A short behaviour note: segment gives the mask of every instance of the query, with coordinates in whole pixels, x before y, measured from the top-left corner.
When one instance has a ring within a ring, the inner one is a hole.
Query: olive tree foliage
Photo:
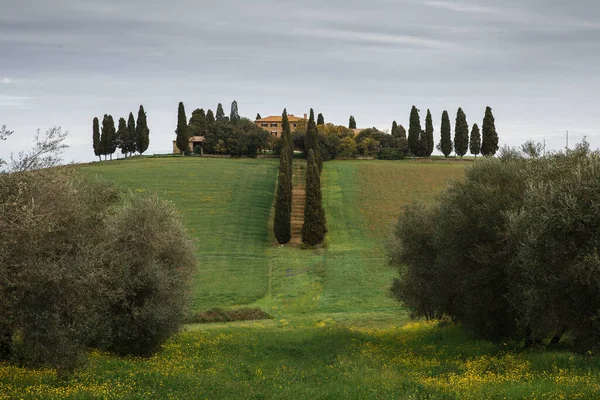
[[[14,132],[7,129],[6,125],[2,125],[1,127],[0,125],[0,141],[4,141],[5,140]],[[5,164],[5,162],[1,157],[0,160],[0,167]]]
[[[600,244],[600,153],[589,151],[589,145],[585,141],[572,151],[529,159],[512,149],[502,158],[487,158],[468,168],[465,181],[452,183],[431,207],[416,205],[408,207],[398,221],[390,251],[390,264],[400,271],[391,292],[412,310],[413,314],[433,318],[448,315],[480,337],[492,339],[510,338],[525,341],[526,345],[543,342],[558,343],[562,337],[570,337],[578,351],[598,350],[600,326],[600,257],[597,250]]]
[[[56,136],[60,130],[53,130],[47,139],[36,138],[36,147],[11,164],[11,173],[0,174],[0,360],[49,365],[66,376],[83,361],[86,349],[93,346],[125,354],[144,356],[151,354],[174,332],[181,326],[186,309],[190,276],[196,265],[193,247],[172,204],[151,195],[144,196],[122,195],[113,185],[85,177],[71,167],[41,168],[56,165],[66,133]]]

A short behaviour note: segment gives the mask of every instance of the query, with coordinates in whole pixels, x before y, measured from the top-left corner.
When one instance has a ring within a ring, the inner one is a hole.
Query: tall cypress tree
[[[215,117],[213,112],[210,108],[206,113],[207,131],[210,131],[216,122]]]
[[[259,120],[262,119],[261,115],[259,114],[261,113],[257,113],[255,120]]]
[[[431,114],[428,108],[426,118],[425,139],[425,143],[423,143],[424,151],[424,155],[428,157],[433,153],[434,145],[434,128]]]
[[[100,162],[101,161],[102,149],[100,138],[99,120],[96,116],[93,120],[93,146],[94,154],[99,157]]]
[[[117,138],[117,144],[122,153],[126,158],[128,153],[127,144],[127,140],[128,134],[127,123],[124,118],[120,118],[118,124],[118,129],[116,134]]]
[[[486,109],[482,127],[482,137],[481,154],[485,156],[494,156],[498,148],[498,135],[496,131],[495,124],[495,119],[492,113],[492,109],[488,106]]]
[[[288,156],[287,168],[285,170],[286,175],[289,179],[289,194],[291,199],[292,192],[292,166],[294,145],[289,122],[287,111],[285,108],[282,114],[282,152],[287,150]]]
[[[456,154],[462,158],[468,151],[469,141],[469,127],[467,122],[465,113],[463,112],[462,108],[459,108],[457,114],[456,120],[454,142],[454,146]]]
[[[238,109],[238,104],[235,100],[232,102],[230,116],[230,120],[233,124],[237,124],[240,120],[240,117]]]
[[[349,129],[357,129],[356,127],[356,125],[357,127],[355,118],[352,114],[349,119]]]
[[[275,207],[274,224],[274,233],[278,243],[283,244],[287,243],[291,238],[292,184],[292,176],[290,152],[289,150],[291,134],[288,119],[287,112],[285,108],[282,117],[283,132],[281,140],[282,146],[280,160],[277,190]]]
[[[112,160],[112,155],[116,149],[116,131],[114,123],[113,116],[105,114],[102,123],[100,143],[101,143],[102,154],[104,155],[106,159],[109,154]]]
[[[146,114],[142,104],[140,106],[136,123],[136,148],[139,153],[142,154],[146,151],[149,145],[149,130],[147,124]]]
[[[318,132],[315,122],[313,109],[311,107],[309,119],[307,125],[307,131],[305,137],[305,151],[307,155],[311,149],[315,151],[315,157],[317,165],[320,172],[322,169],[322,161],[320,155]]]
[[[309,149],[308,155],[306,177],[306,201],[304,213],[304,223],[302,229],[302,243],[312,246],[316,246],[323,243],[327,231],[325,214],[322,203],[322,197],[320,183],[320,172],[317,164],[316,153],[313,149]]]
[[[136,129],[135,120],[132,112],[130,112],[128,119],[127,128],[128,132],[127,139],[127,149],[130,156],[137,151],[136,140]]]
[[[218,103],[218,104],[215,117],[216,121],[224,121],[225,119],[225,115],[223,107],[221,103]]]
[[[317,119],[317,125],[324,125],[325,123],[324,117],[322,113],[319,113]]]
[[[187,123],[187,119],[183,102],[180,102],[178,108],[178,115],[176,133],[176,143],[177,147],[180,151],[182,156],[184,156],[186,150],[189,150],[189,132]]]
[[[420,156],[422,153],[422,149],[420,141],[421,132],[422,130],[420,120],[419,111],[413,104],[411,111],[410,116],[408,136],[408,143],[409,151],[415,156]]]
[[[441,128],[441,140],[440,138],[439,148],[446,158],[452,153],[453,149],[453,144],[451,134],[451,125],[448,112],[444,110],[442,115]]]
[[[481,149],[481,137],[479,128],[477,124],[474,124],[471,132],[469,148],[472,155],[476,156],[480,153]]]

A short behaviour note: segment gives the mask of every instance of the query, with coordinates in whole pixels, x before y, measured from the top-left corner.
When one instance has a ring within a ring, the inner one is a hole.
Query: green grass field
[[[455,161],[335,161],[326,163],[322,178],[324,203],[329,229],[326,248],[312,250],[276,245],[270,226],[278,160],[207,159],[191,158],[142,159],[97,163],[82,167],[87,174],[112,180],[124,190],[157,192],[175,203],[197,245],[198,272],[194,282],[194,310],[259,306],[274,317],[270,320],[188,326],[150,360],[123,358],[93,352],[89,364],[68,381],[59,381],[51,371],[28,369],[0,364],[0,398],[324,398],[595,398],[600,394],[600,361],[596,356],[578,357],[565,350],[521,352],[517,343],[495,344],[471,339],[458,327],[442,327],[424,322],[410,323],[406,311],[386,294],[394,274],[386,265],[385,246],[392,225],[404,205],[414,200],[432,201],[449,179],[461,179],[466,163]]]

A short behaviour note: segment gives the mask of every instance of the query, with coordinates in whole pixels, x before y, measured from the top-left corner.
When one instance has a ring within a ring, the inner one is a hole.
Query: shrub
[[[187,236],[173,205],[152,195],[147,196],[130,196],[108,220],[104,248],[105,257],[104,262],[110,270],[109,289],[111,293],[108,318],[110,327],[107,349],[122,355],[148,356],[155,352],[166,340],[182,326],[187,311],[188,285],[191,275],[195,269],[195,261],[193,245]]]
[[[378,159],[387,160],[400,160],[405,158],[405,154],[403,150],[398,148],[384,148],[378,153],[377,157]]]

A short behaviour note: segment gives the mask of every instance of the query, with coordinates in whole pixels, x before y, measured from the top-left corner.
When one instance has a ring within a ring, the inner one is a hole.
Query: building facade
[[[193,152],[195,147],[197,146],[201,146],[201,148],[204,141],[205,140],[203,136],[191,136],[189,140],[189,148],[190,152]],[[182,153],[181,152],[177,146],[175,140],[173,140],[173,153],[176,154]]]
[[[283,131],[282,120],[282,116],[270,116],[255,121],[256,125],[267,131],[273,136],[281,137]],[[303,118],[297,117],[292,114],[287,116],[292,132],[297,126],[298,122],[303,119],[307,119],[307,115],[305,113]]]

